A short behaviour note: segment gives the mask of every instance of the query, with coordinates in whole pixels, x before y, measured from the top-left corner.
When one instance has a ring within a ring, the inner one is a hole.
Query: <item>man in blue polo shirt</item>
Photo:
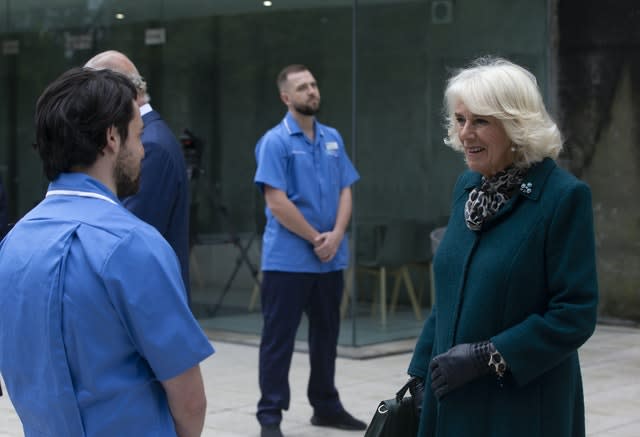
[[[284,68],[278,76],[277,83],[281,99],[288,109],[285,118],[261,138],[256,147],[257,170],[254,181],[265,195],[267,222],[263,237],[261,302],[264,321],[260,348],[259,379],[261,394],[257,414],[262,437],[281,437],[280,425],[283,410],[288,410],[290,398],[288,377],[296,333],[303,312],[307,314],[309,325],[309,349],[311,369],[307,393],[314,412],[310,422],[316,426],[326,426],[349,430],[365,430],[366,424],[352,417],[341,404],[334,380],[336,352],[340,321],[339,307],[343,290],[343,271],[348,265],[348,242],[345,234],[352,211],[351,185],[360,178],[345,152],[343,140],[336,130],[317,121],[315,117],[320,105],[320,93],[314,77],[305,66],[296,64]]]
[[[128,78],[110,70],[71,69],[49,85],[36,103],[36,147],[50,183],[45,199],[15,225],[0,245],[0,370],[27,437],[108,437],[121,436],[200,437],[207,406],[199,363],[214,352],[212,347],[189,310],[176,254],[155,228],[134,216],[118,201],[118,197],[134,194],[138,188],[143,148],[140,139],[143,123],[135,102],[136,90]]]

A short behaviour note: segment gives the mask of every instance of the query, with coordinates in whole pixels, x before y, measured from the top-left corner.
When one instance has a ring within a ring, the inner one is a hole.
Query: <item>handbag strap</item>
[[[396,401],[399,402],[403,399],[406,393],[409,389],[411,381],[411,379],[409,379],[400,389],[396,394]]]

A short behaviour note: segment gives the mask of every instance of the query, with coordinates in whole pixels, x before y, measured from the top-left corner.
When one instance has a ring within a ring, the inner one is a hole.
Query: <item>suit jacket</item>
[[[423,329],[410,364],[409,373],[426,377],[426,388],[419,436],[532,437],[584,436],[584,410],[581,376],[577,350],[595,330],[598,297],[591,195],[588,186],[557,166],[550,158],[529,169],[520,191],[479,231],[468,230],[464,220],[464,207],[469,191],[481,182],[480,174],[467,171],[460,177],[454,191],[454,199],[449,224],[434,259],[436,296],[434,308]],[[482,377],[436,400],[430,388],[428,365],[432,358],[457,344],[478,342],[491,339],[511,369],[500,385],[494,374]]]
[[[138,217],[156,228],[165,238],[175,251],[180,263],[182,276],[188,297],[190,293],[189,270],[189,184],[184,156],[181,146],[168,126],[157,112],[152,110],[142,117],[144,125],[142,138],[145,154],[142,164],[140,191],[135,195],[122,200],[124,205]]]

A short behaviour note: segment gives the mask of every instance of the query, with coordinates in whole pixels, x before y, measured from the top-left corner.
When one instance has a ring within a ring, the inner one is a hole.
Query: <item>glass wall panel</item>
[[[427,0],[379,2],[361,0],[357,6],[356,77],[356,162],[363,178],[357,185],[355,214],[356,262],[357,317],[355,343],[361,345],[410,337],[418,334],[431,305],[430,262],[432,247],[431,231],[446,224],[449,212],[450,197],[456,178],[465,167],[462,157],[444,145],[442,101],[445,82],[450,73],[478,56],[495,55],[508,57],[531,68],[545,86],[548,40],[546,3],[523,0],[498,0],[479,2],[472,0]]]
[[[416,337],[431,306],[429,264],[431,253],[430,231],[446,224],[452,187],[464,164],[461,158],[443,145],[441,105],[444,82],[450,71],[483,54],[505,55],[530,67],[546,87],[548,29],[546,3],[523,0],[407,0],[273,0],[271,8],[253,0],[137,0],[53,0],[46,2],[0,0],[0,100],[0,174],[8,190],[12,219],[18,219],[43,197],[47,184],[33,149],[33,112],[36,99],[49,82],[70,67],[82,65],[95,53],[112,48],[128,54],[148,82],[151,101],[178,137],[187,129],[200,140],[200,156],[188,161],[192,175],[192,249],[191,259],[193,310],[207,329],[255,336],[261,329],[259,297],[252,271],[259,267],[260,234],[264,225],[264,200],[252,182],[255,169],[254,146],[262,134],[280,121],[286,112],[275,87],[275,77],[283,65],[305,63],[317,78],[323,98],[319,120],[340,130],[361,178],[355,187],[351,241],[355,262],[346,273],[347,285],[340,345],[355,346]],[[307,338],[304,319],[298,337]],[[381,266],[387,279],[380,282]]]

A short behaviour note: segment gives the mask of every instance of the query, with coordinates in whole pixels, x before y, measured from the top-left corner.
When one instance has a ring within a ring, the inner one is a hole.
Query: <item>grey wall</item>
[[[562,129],[566,136],[565,161],[571,170],[590,184],[593,192],[594,213],[597,239],[598,269],[601,298],[601,313],[605,316],[640,321],[640,207],[637,201],[637,188],[640,181],[640,160],[638,118],[640,112],[640,7],[635,0],[621,0],[604,4],[596,1],[560,0],[558,8],[559,37],[558,58],[558,91]]]

